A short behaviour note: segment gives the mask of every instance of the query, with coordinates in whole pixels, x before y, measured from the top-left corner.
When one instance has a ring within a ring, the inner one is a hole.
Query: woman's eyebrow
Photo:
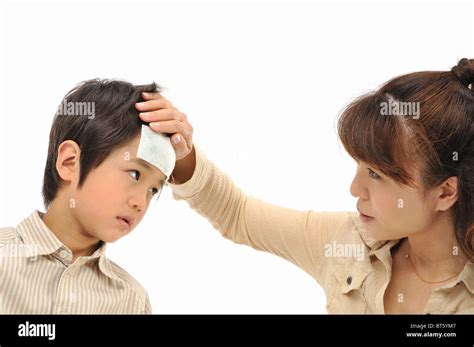
[[[131,160],[129,161],[132,162],[140,166],[146,170],[149,170],[150,172],[154,172],[151,170],[156,169],[156,168],[152,166],[142,159],[138,158],[129,159]],[[167,178],[163,178],[158,181],[158,185],[160,186],[164,184],[166,179]]]

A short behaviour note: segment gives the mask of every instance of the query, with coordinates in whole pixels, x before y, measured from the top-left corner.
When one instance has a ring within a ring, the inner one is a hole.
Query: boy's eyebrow
[[[130,159],[130,162],[136,163],[136,164],[141,166],[142,167],[146,169],[152,170],[155,167],[153,167],[145,161],[143,159],[137,158],[132,158],[134,159]],[[165,182],[166,178],[162,179],[160,179],[159,184],[159,185],[163,185]]]

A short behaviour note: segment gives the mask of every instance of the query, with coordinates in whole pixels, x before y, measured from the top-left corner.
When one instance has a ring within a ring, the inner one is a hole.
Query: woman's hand
[[[150,128],[157,132],[170,134],[172,143],[176,153],[177,160],[181,160],[191,153],[193,146],[193,129],[185,114],[181,112],[165,98],[158,93],[142,93],[142,97],[146,101],[136,104],[136,109],[141,112],[139,115],[142,120],[150,123]]]
[[[172,174],[172,182],[178,184],[182,184],[191,178],[195,168],[195,152],[193,144],[193,128],[189,122],[186,115],[178,110],[176,107],[159,93],[147,93],[143,92],[142,96],[145,101],[135,105],[142,120],[149,123],[151,129],[157,132],[171,134],[171,142],[175,150],[177,159],[175,168]]]

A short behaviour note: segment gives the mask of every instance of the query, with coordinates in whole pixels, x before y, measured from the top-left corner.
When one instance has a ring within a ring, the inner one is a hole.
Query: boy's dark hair
[[[146,123],[142,122],[135,107],[135,103],[143,100],[141,92],[160,92],[161,88],[154,83],[146,85],[134,85],[125,81],[93,79],[81,83],[67,93],[54,118],[50,133],[48,153],[44,174],[42,193],[45,207],[48,208],[56,196],[61,183],[61,179],[56,169],[56,164],[59,145],[66,140],[75,141],[81,149],[79,189],[83,184],[90,171],[100,165],[115,148],[122,145],[140,133],[141,125]],[[83,114],[86,109],[93,110],[93,114]]]

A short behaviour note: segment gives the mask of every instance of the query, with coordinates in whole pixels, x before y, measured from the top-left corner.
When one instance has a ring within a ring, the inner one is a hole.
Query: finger
[[[186,128],[182,122],[174,120],[170,120],[172,121],[168,121],[156,122],[150,123],[150,128],[155,131],[161,133],[171,134],[180,133],[184,136],[190,138],[191,134],[187,128]]]
[[[140,112],[139,116],[143,121],[148,122],[154,122],[172,120],[177,120],[182,121],[186,120],[183,116],[183,114],[178,111],[174,109],[170,109],[166,108],[167,109],[162,109],[154,111],[144,112]]]
[[[183,138],[180,134],[174,134],[171,138],[171,142],[176,154],[176,159],[179,160],[185,157],[189,154],[192,149],[192,147],[190,148],[188,144]]]
[[[169,101],[164,98],[160,99],[154,99],[142,102],[136,103],[135,105],[138,111],[150,111],[162,109],[167,108],[174,109],[174,106],[169,103]]]
[[[193,147],[193,140],[192,136],[183,136],[183,138],[186,143],[188,150],[191,151]]]
[[[154,99],[158,99],[165,98],[158,92],[142,92],[142,98],[147,101],[150,100]]]
[[[182,122],[168,121],[169,122],[150,123],[150,128],[155,131],[161,133],[172,134],[171,137],[178,133],[180,134],[182,138],[187,144],[188,148],[192,149],[193,139],[193,132],[192,127],[188,126]]]
[[[182,135],[178,133],[171,135],[171,138],[170,138],[174,148],[180,148],[184,146],[186,147],[186,143],[183,139]]]
[[[153,100],[154,99],[159,100],[163,100],[168,103],[169,108],[176,108],[172,103],[158,92],[142,92],[142,96],[145,101]]]

